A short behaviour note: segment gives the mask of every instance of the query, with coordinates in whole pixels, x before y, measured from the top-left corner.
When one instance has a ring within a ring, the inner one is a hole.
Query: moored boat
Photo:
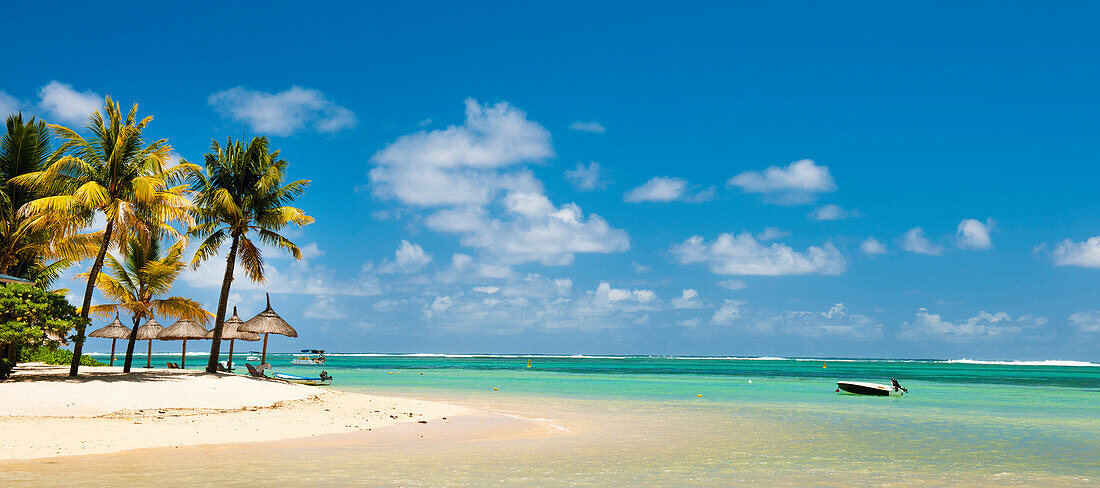
[[[326,359],[324,355],[324,350],[308,349],[303,349],[290,363],[294,365],[317,365],[324,364]]]
[[[838,391],[843,391],[851,394],[877,396],[902,396],[907,390],[899,386],[886,385],[874,383],[837,381]]]
[[[293,383],[315,386],[326,386],[332,384],[333,378],[324,371],[322,371],[319,377],[308,377],[276,372],[271,374],[273,377]]]

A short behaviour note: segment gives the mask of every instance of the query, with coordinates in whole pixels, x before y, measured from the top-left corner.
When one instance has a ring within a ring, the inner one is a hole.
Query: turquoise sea
[[[323,368],[290,366],[291,354],[268,355],[276,371],[312,375],[323,369],[336,378],[333,387],[350,391],[453,402],[486,408],[547,427],[519,436],[498,434],[495,425],[473,430],[461,442],[433,440],[432,435],[410,433],[408,441],[378,445],[367,435],[347,434],[309,442],[286,442],[250,446],[248,466],[210,468],[220,456],[236,456],[244,447],[206,447],[143,451],[125,456],[92,456],[65,462],[83,486],[127,484],[154,476],[201,486],[262,486],[287,484],[397,486],[1100,486],[1100,365],[1083,362],[995,362],[933,360],[560,356],[525,355],[331,354]],[[837,379],[887,383],[894,376],[910,391],[904,397],[864,397],[835,393]],[[43,464],[36,462],[23,465],[29,477]],[[156,461],[168,455],[181,460],[168,466]]]

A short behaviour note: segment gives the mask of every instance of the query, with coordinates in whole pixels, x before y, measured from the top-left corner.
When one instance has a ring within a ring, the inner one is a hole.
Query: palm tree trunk
[[[133,326],[128,341],[125,358],[123,372],[128,374],[131,370],[131,366],[134,353],[140,320],[140,318],[136,313],[133,318]]]
[[[239,232],[234,231],[232,244],[227,259],[226,268],[223,280],[213,332],[212,343],[206,371],[210,373],[216,373],[220,354],[220,346],[224,321],[224,316],[226,312],[227,302],[233,276],[236,255],[238,248],[240,236]]]
[[[101,245],[96,258],[90,271],[88,281],[81,311],[82,322],[76,327],[77,334],[74,339],[73,358],[70,367],[69,377],[73,377],[77,376],[81,358],[90,305],[99,272],[103,265],[104,260],[110,241],[113,228],[113,222],[108,220],[105,229]]]

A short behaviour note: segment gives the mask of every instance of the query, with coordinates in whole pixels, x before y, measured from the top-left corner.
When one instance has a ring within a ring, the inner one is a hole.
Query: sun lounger
[[[268,378],[262,372],[258,370],[250,364],[246,363],[245,365],[248,371],[250,376],[260,378]]]

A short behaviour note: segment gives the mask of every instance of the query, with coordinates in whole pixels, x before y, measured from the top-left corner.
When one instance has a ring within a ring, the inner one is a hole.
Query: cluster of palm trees
[[[250,280],[264,282],[263,258],[259,244],[288,251],[300,259],[299,247],[278,232],[289,225],[305,226],[314,220],[299,209],[289,206],[308,186],[309,180],[286,182],[287,164],[262,136],[253,138],[247,144],[231,138],[223,146],[213,141],[203,167],[181,160],[172,165],[173,151],[165,138],[146,143],[142,135],[153,117],[138,118],[136,104],[125,114],[117,103],[107,96],[104,108],[93,113],[82,134],[66,127],[23,118],[21,114],[10,115],[0,151],[0,274],[21,275],[47,288],[69,266],[92,258],[91,268],[77,276],[87,280],[80,312],[85,324],[90,313],[103,317],[124,310],[133,320],[123,370],[130,371],[139,323],[156,315],[207,323],[212,316],[196,301],[182,297],[165,297],[179,273],[218,255],[228,242],[225,273],[216,311],[208,371],[216,371],[228,297],[237,262]],[[73,339],[74,353],[69,376],[77,375],[87,326],[78,324]],[[111,303],[92,305],[93,292],[97,288]],[[200,242],[189,264],[185,253],[192,238]],[[52,146],[53,135],[61,142],[55,150]]]

